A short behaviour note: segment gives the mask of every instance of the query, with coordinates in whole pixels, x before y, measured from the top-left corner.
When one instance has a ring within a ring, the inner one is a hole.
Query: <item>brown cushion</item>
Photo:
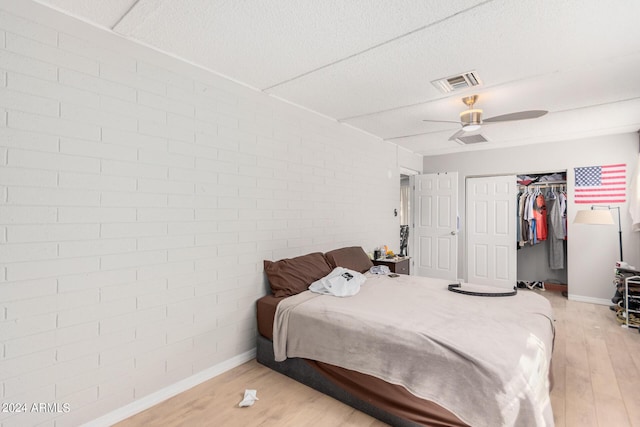
[[[330,266],[322,253],[317,252],[289,259],[283,259],[276,262],[264,260],[264,270],[267,275],[272,292],[277,297],[294,295],[306,290],[311,283],[327,275],[332,271],[332,267]]]
[[[353,247],[347,247],[334,250],[326,253],[325,256],[330,265],[334,268],[339,266],[363,273],[369,270],[373,265],[372,261],[362,248],[362,247],[355,246]]]

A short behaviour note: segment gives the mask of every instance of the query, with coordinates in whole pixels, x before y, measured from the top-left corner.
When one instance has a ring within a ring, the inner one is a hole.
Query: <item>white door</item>
[[[516,203],[517,193],[515,176],[499,176],[495,177],[468,178],[466,182],[466,210],[467,218],[466,225],[467,247],[467,282],[471,283],[491,285],[512,289],[516,284],[516,270],[517,266],[516,251]]]
[[[458,175],[456,171],[447,173],[419,175],[414,176],[414,198],[413,249],[413,270],[416,275],[454,280],[457,278],[457,238],[458,190]]]

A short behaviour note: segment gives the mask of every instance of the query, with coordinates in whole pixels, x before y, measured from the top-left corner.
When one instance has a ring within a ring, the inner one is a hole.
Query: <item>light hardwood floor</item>
[[[554,387],[551,396],[556,427],[586,427],[591,426],[610,427],[640,426],[640,335],[635,329],[629,330],[621,328],[609,308],[605,306],[569,301],[558,293],[549,291],[541,293],[551,301],[556,319],[556,336],[553,360]],[[379,427],[385,424],[269,369],[253,360],[210,380],[118,424],[117,427],[150,426],[262,426],[295,427],[307,425],[320,426],[364,426]],[[252,407],[240,408],[236,405],[241,401],[245,389],[257,389],[259,400]]]

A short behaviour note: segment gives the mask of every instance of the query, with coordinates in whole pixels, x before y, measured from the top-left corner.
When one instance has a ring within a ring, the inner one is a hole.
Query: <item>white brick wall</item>
[[[0,414],[0,425],[79,425],[255,347],[254,302],[267,290],[261,262],[352,245],[372,246],[397,241],[397,221],[391,213],[397,207],[399,180],[395,147],[169,58],[31,4],[41,13],[25,14],[23,9],[0,11],[0,401],[63,402],[71,404],[70,414]]]

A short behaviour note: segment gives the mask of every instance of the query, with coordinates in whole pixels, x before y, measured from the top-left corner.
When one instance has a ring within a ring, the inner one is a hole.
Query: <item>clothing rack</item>
[[[542,242],[550,242],[550,258],[556,259],[549,268],[557,270],[565,268],[563,250],[559,242],[561,238],[557,233],[548,234],[551,229],[549,224],[552,212],[554,213],[555,227],[556,232],[560,230],[560,224],[566,241],[566,180],[555,180],[553,181],[538,181],[527,183],[518,183],[519,190],[518,197],[518,221],[517,225],[518,243],[518,248],[529,246],[534,246]],[[555,211],[548,211],[546,201],[559,200],[560,205],[554,204]]]

